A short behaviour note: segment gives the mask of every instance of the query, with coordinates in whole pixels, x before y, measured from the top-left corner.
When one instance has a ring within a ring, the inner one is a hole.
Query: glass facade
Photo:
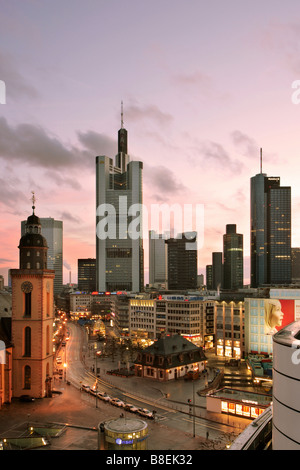
[[[280,177],[267,177],[265,174],[261,173],[251,178],[251,286],[256,287],[266,284],[289,284],[291,281],[291,188],[280,186]]]

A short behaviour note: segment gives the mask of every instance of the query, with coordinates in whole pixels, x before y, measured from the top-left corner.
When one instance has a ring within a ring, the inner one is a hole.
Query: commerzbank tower
[[[143,163],[139,161],[131,161],[128,152],[128,134],[123,125],[123,103],[121,113],[121,127],[118,132],[118,151],[115,157],[115,163],[109,156],[96,156],[96,266],[97,290],[101,292],[113,292],[117,291],[140,292],[144,287],[144,272],[142,226],[142,177]],[[140,237],[135,236],[138,231],[136,225],[133,237],[130,231],[130,224],[140,222]]]

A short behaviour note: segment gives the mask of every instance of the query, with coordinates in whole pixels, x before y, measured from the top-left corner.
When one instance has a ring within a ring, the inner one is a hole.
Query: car
[[[81,387],[82,390],[88,392],[90,392],[90,386],[86,385],[87,384],[82,384]]]
[[[97,393],[98,398],[103,400],[104,401],[111,401],[111,397],[108,396],[106,392],[101,392],[101,391]]]
[[[138,410],[138,414],[144,417],[146,417],[150,419],[154,419],[154,414],[150,411],[148,409],[140,408]]]
[[[138,412],[138,408],[131,404],[126,404],[124,407],[125,410],[130,412],[134,413]]]
[[[23,402],[31,402],[35,401],[35,398],[28,395],[21,395],[19,398],[20,401]]]
[[[119,399],[118,398],[114,398],[111,400],[111,404],[115,406],[122,407],[126,406],[125,405],[125,403]]]
[[[89,391],[90,393],[91,394],[95,396],[97,396],[97,394],[96,389],[95,391],[92,387]]]

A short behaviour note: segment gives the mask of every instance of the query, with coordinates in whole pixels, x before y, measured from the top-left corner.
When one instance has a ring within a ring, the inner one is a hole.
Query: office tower
[[[54,294],[59,295],[62,290],[63,286],[63,222],[50,217],[48,218],[40,218],[41,226],[41,231],[42,235],[46,238],[48,247],[48,256],[47,263],[48,269],[55,270],[54,289]],[[25,234],[26,221],[21,221],[21,237]]]
[[[37,398],[42,398],[46,396],[51,396],[51,383],[53,375],[53,347],[52,343],[54,314],[53,303],[53,290],[54,270],[47,269],[48,250],[47,241],[41,233],[41,221],[34,213],[34,204],[33,207],[33,214],[29,216],[25,225],[25,232],[19,242],[19,269],[11,269],[13,303],[12,304],[12,342],[14,346],[13,351],[13,396],[18,397],[25,394]]]
[[[291,248],[292,264],[292,283],[296,284],[300,284],[300,248],[298,247],[296,248]]]
[[[171,238],[166,240],[167,246],[167,258],[168,280],[168,290],[176,290],[197,289],[197,241],[196,243],[197,236],[196,232],[185,232],[187,233],[181,234],[176,238]]]
[[[212,265],[206,265],[206,286],[207,290],[212,290],[213,288],[212,271]]]
[[[166,259],[167,257],[167,246],[162,234],[158,234],[154,231],[150,230],[149,233],[149,284],[153,286],[154,285],[162,285],[166,287],[167,279]]]
[[[221,252],[213,252],[212,255],[212,288],[213,290],[217,290],[223,287],[223,253]]]
[[[226,227],[226,234],[223,235],[224,265],[224,289],[238,289],[243,287],[243,235],[236,233],[236,224],[227,224]]]
[[[98,291],[114,291],[118,290],[138,292],[144,289],[144,272],[142,226],[142,175],[143,163],[138,161],[131,161],[127,151],[127,131],[123,126],[123,113],[122,111],[121,128],[118,132],[118,152],[115,158],[115,167],[112,159],[106,156],[96,156],[96,225],[97,229],[96,238],[96,274]]]
[[[96,259],[89,258],[87,259],[78,259],[78,290],[86,292],[92,292],[96,291]]]
[[[257,287],[264,284],[289,284],[291,281],[291,187],[286,187],[280,186],[280,177],[269,177],[262,172],[262,164],[261,167],[261,172],[255,176],[251,178],[251,285],[253,287]]]

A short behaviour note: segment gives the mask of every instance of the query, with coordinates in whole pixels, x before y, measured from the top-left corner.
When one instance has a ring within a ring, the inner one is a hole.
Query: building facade
[[[89,258],[87,259],[78,259],[78,290],[88,292],[90,293],[96,291],[96,259]]]
[[[55,274],[53,270],[46,269],[48,257],[46,240],[41,233],[41,220],[35,215],[33,209],[33,214],[27,218],[25,234],[21,237],[19,247],[20,268],[11,270],[12,286],[12,331],[13,357],[13,397],[19,397],[25,394],[35,398],[40,398],[51,396],[53,372],[53,347],[52,343],[53,333],[54,309],[53,303],[54,293],[53,283]]]
[[[236,225],[232,224],[228,224],[226,227],[226,234],[223,235],[223,243],[224,265],[224,278],[223,285],[224,289],[229,289],[233,290],[243,288],[243,279],[244,273],[243,264],[243,235],[236,232]]]
[[[63,222],[50,217],[48,218],[40,218],[41,226],[41,234],[46,238],[48,247],[47,262],[48,269],[55,270],[54,287],[54,295],[58,295],[62,291],[63,285]],[[21,236],[25,235],[26,229],[26,221],[21,221]]]
[[[127,130],[123,128],[123,122],[118,134],[118,152],[115,158],[115,166],[112,159],[106,156],[96,156],[96,224],[97,228],[96,239],[96,286],[98,291],[113,291],[120,290],[138,292],[144,290],[144,271],[142,225],[142,177],[143,163],[138,161],[130,161],[127,149]]]
[[[203,347],[206,349],[213,347],[214,335],[214,302],[210,301],[205,301],[202,297],[178,295],[164,295],[154,299],[140,299],[138,298],[130,299],[130,334],[132,338],[142,338],[154,340],[163,335],[179,334],[197,346]]]
[[[149,233],[149,286],[158,286],[166,288],[167,284],[167,245],[165,242],[165,237],[161,234],[156,234],[156,232],[151,230]]]
[[[170,238],[166,240],[167,246],[167,259],[168,281],[168,290],[188,290],[197,289],[197,234],[194,232],[180,234],[177,238]]]
[[[212,288],[213,290],[217,290],[223,287],[223,253],[221,252],[213,252],[212,255]]]
[[[280,186],[280,177],[268,177],[265,173],[261,173],[251,178],[251,231],[250,235],[251,241],[251,287],[257,287],[267,284],[291,284],[291,187],[286,187]]]
[[[194,345],[179,334],[168,336],[163,336],[152,344],[139,353],[135,362],[135,375],[142,377],[147,377],[162,381],[166,381],[186,376],[190,372],[195,372],[200,373],[204,370],[206,362],[206,358],[202,348]]]
[[[244,335],[244,301],[237,302],[231,301],[227,302],[223,301],[215,301],[215,326],[216,352],[217,356],[223,356],[223,357],[239,359],[244,357],[245,352]]]

